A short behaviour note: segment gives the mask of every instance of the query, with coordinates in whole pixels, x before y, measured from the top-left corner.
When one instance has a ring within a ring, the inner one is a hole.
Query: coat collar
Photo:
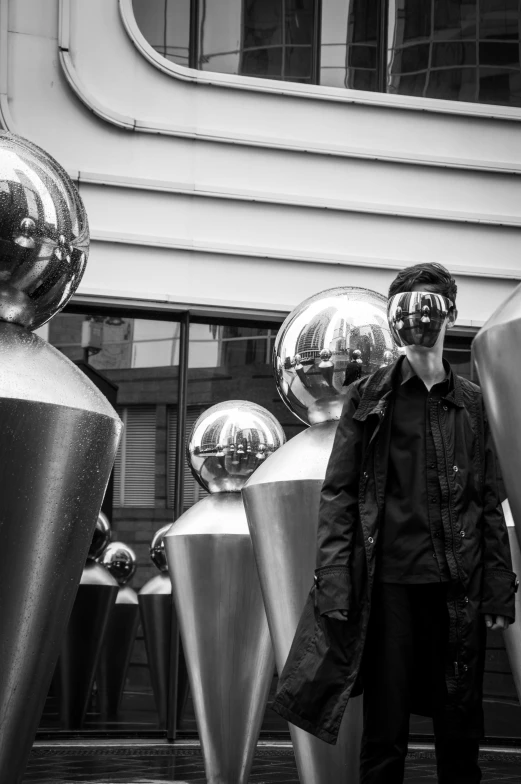
[[[362,381],[362,390],[360,402],[353,418],[363,422],[370,414],[384,415],[389,398],[396,386],[400,384],[402,377],[402,364],[405,358],[401,356],[393,364],[379,369]],[[444,361],[450,380],[448,392],[442,396],[444,400],[460,408],[464,407],[462,388],[459,376],[453,371],[448,362]]]

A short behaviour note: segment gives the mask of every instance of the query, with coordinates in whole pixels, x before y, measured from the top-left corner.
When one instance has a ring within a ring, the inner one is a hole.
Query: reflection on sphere
[[[88,559],[94,560],[100,557],[110,542],[111,536],[111,526],[109,521],[105,514],[100,511],[97,521],[90,548],[89,547]]]
[[[387,319],[387,299],[378,293],[358,287],[337,287],[320,293],[304,301],[292,311],[279,330],[274,347],[274,373],[279,393],[290,410],[303,421],[311,424],[340,418],[346,388],[350,383],[394,361],[400,355],[391,335]]]
[[[76,290],[81,280],[87,260],[89,247],[89,233],[87,217],[82,201],[70,177],[52,157],[31,142],[0,130],[0,320],[14,323],[29,329],[38,328],[64,307]]]
[[[257,467],[285,442],[285,436],[282,427],[271,413],[259,405],[246,401],[235,400],[218,404],[210,408],[201,415],[195,424],[187,445],[187,457],[192,473],[198,482],[209,492],[239,492]]]
[[[152,540],[150,548],[150,556],[152,561],[158,569],[159,571],[164,573],[168,572],[168,566],[166,558],[166,554],[164,544],[164,538],[170,529],[172,524],[168,523],[156,532]]]
[[[101,564],[104,565],[120,585],[124,585],[131,579],[135,572],[137,567],[137,560],[135,552],[126,544],[118,541],[108,544],[100,559]]]

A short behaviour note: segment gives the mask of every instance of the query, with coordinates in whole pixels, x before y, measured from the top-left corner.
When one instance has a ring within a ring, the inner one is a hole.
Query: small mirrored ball
[[[164,573],[168,572],[168,567],[164,542],[164,538],[170,529],[172,524],[167,524],[156,532],[152,540],[150,548],[150,557],[155,566],[157,567],[160,572]]]
[[[239,492],[259,465],[264,461],[285,442],[285,435],[281,425],[273,415],[263,407],[248,401],[234,400],[214,405],[202,414],[195,424],[187,445],[187,457],[193,475],[203,488],[211,493],[224,492]]]
[[[137,560],[135,552],[129,546],[120,541],[110,542],[103,552],[99,560],[102,565],[105,566],[120,585],[125,585],[133,576],[137,567]]]
[[[27,140],[0,130],[0,321],[10,322],[31,330],[40,327],[64,307],[75,292],[82,278],[88,257],[90,237],[86,211],[73,181],[56,160],[42,149]]]
[[[387,298],[369,289],[343,286],[323,291],[302,302],[289,315],[281,327],[275,341],[273,367],[278,391],[288,408],[305,423],[312,424],[340,418],[347,387],[354,381],[394,361],[400,354],[393,340],[387,320]]]
[[[105,514],[100,511],[97,521],[88,555],[88,560],[94,560],[99,559],[111,540],[111,526],[109,521]]]

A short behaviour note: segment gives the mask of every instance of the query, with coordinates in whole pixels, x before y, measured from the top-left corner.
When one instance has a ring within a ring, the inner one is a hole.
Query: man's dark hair
[[[389,287],[389,298],[399,293],[411,291],[416,284],[429,284],[430,289],[450,299],[454,304],[456,303],[457,285],[455,280],[450,273],[443,265],[436,263],[421,263],[406,268],[400,271]]]

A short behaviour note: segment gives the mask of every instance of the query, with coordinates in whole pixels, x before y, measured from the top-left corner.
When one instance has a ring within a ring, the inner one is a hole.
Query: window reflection
[[[209,71],[370,91],[384,90],[388,92],[433,98],[521,106],[521,78],[519,30],[521,19],[517,0],[321,0],[221,0],[133,0],[136,20],[145,37],[157,51],[171,61]],[[387,14],[387,32],[380,21]]]
[[[519,51],[519,30],[521,22],[517,0],[414,0],[389,0],[388,92],[427,97],[517,106],[521,106],[521,71]]]

